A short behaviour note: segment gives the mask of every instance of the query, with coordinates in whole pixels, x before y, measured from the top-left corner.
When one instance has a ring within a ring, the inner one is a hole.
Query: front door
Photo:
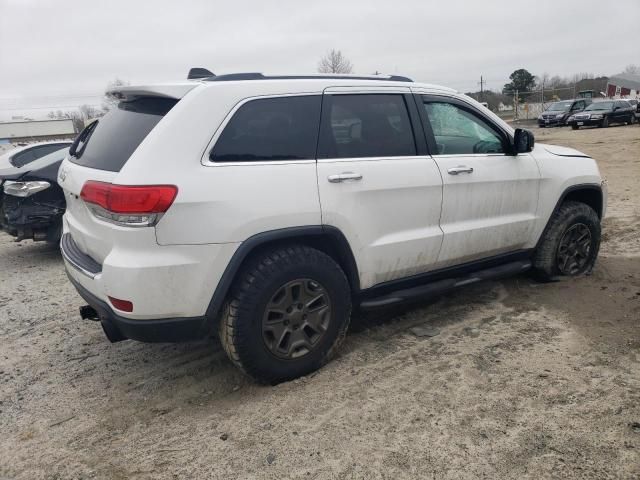
[[[361,289],[383,282],[424,272],[433,266],[438,256],[443,235],[439,225],[442,197],[442,180],[436,164],[426,152],[426,144],[414,98],[407,89],[365,91],[355,88],[326,89],[323,100],[321,130],[319,142],[317,169],[323,224],[334,226],[341,230],[350,243],[360,274]]]
[[[433,144],[434,158],[441,172],[444,184],[442,213],[440,225],[444,233],[443,243],[438,260],[438,267],[455,265],[522,249],[530,242],[535,227],[540,175],[535,159],[530,153],[511,155],[508,133],[471,105],[459,99],[445,96],[421,96],[428,138]]]

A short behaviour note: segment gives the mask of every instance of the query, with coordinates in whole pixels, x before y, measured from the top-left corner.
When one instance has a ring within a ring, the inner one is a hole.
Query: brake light
[[[103,182],[89,181],[84,184],[80,196],[88,205],[93,214],[104,220],[127,226],[154,226],[172,204],[179,189],[173,185],[158,185],[140,186],[118,185]]]

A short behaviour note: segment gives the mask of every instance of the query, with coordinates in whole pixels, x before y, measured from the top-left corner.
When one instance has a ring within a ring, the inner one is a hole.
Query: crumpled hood
[[[587,155],[575,149],[567,147],[561,146],[552,145],[544,144],[538,144],[538,146],[542,147],[548,152],[554,155],[564,157],[573,157],[592,158]]]

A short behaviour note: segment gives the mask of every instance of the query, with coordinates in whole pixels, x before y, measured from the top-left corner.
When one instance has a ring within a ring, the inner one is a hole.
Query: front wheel
[[[609,121],[608,117],[604,117],[600,125],[601,128],[608,128],[609,126]]]
[[[589,206],[581,202],[567,201],[553,215],[542,237],[533,259],[533,270],[535,275],[543,281],[547,281],[559,276],[576,276],[589,272],[593,268],[599,251],[601,236],[601,228],[600,219],[595,211]]]
[[[230,298],[225,307],[219,326],[219,333],[222,345],[232,362],[247,374],[262,383],[276,383],[305,375],[321,367],[331,358],[345,337],[351,315],[351,294],[349,284],[343,271],[333,259],[321,251],[305,246],[292,246],[275,249],[253,258],[240,274],[232,289]]]
[[[575,124],[572,124],[571,127],[573,130],[578,130],[579,128],[579,126]]]
[[[632,125],[635,121],[635,116],[632,114],[629,118],[628,123],[627,121],[628,125]]]

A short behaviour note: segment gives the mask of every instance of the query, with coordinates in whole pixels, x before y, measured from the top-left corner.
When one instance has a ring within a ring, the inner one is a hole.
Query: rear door
[[[442,197],[442,180],[436,164],[427,153],[425,140],[415,102],[408,89],[365,89],[344,87],[324,90],[317,170],[323,224],[338,227],[348,239],[357,262],[362,289],[383,282],[424,272],[432,268],[438,256],[442,239],[439,223]]]
[[[438,260],[439,267],[455,265],[522,249],[529,243],[535,227],[540,175],[536,161],[530,153],[511,155],[508,134],[480,111],[467,102],[449,96],[425,95],[420,97],[429,141],[433,143],[434,157],[443,178],[443,203],[440,225],[444,233],[443,243]]]

